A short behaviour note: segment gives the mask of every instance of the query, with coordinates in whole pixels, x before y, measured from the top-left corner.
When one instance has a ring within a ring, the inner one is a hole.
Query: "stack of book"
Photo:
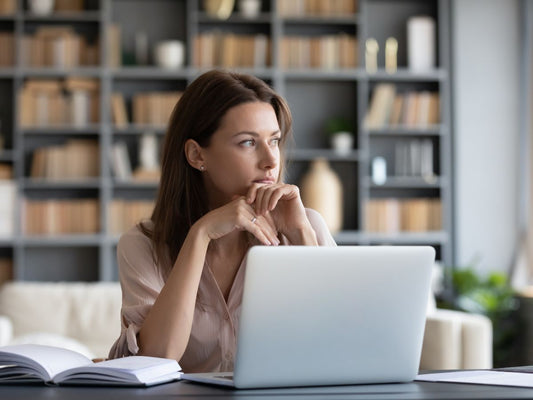
[[[440,122],[440,102],[438,92],[420,91],[410,91],[403,93],[397,93],[396,85],[387,83],[377,84],[374,89],[367,114],[365,118],[365,124],[368,129],[376,129],[401,126],[411,128],[427,128]]]
[[[163,127],[167,125],[172,112],[178,100],[179,100],[183,92],[144,92],[133,95],[132,100],[132,122],[135,124],[144,125],[159,126]],[[130,121],[125,99],[123,94],[119,92],[114,92],[111,98],[111,108],[112,120],[116,127],[121,128],[127,127]]]
[[[355,68],[358,64],[358,50],[357,37],[341,33],[333,35],[324,35],[316,37],[300,36],[290,36],[282,38],[280,57],[282,68],[321,68],[326,69]]]
[[[34,151],[30,172],[30,177],[35,178],[42,178],[52,180],[58,180],[81,179],[99,176],[100,167],[99,156],[99,149],[98,142],[94,140],[72,139],[67,141],[64,145],[50,146],[39,148]]]
[[[343,16],[356,13],[357,7],[357,0],[329,0],[325,1],[317,0],[277,0],[277,10],[282,17],[299,17],[312,15],[327,16]]]
[[[409,140],[403,140],[395,142],[395,155],[394,172],[395,176],[403,177],[407,176],[416,177],[421,177],[429,181],[433,181],[436,176],[434,169],[434,154],[433,143],[431,139],[411,139]]]
[[[381,199],[371,199],[365,205],[365,230],[368,232],[385,233],[392,234],[400,232],[422,232],[437,231],[442,229],[442,217],[441,200],[433,198],[416,198],[410,199],[385,198]]]
[[[228,68],[242,67],[255,68],[263,68],[271,64],[270,55],[270,40],[267,35],[262,34],[246,35],[242,34],[226,33],[220,31],[204,32],[196,36],[194,42],[194,58],[193,63],[195,67],[204,68],[211,68],[217,66]]]
[[[14,61],[15,50],[14,49],[14,35],[9,32],[0,32],[0,49],[3,49],[0,52],[0,67],[9,67],[14,66],[15,62]]]
[[[68,78],[64,80],[28,79],[21,90],[19,98],[19,120],[22,127],[71,125],[82,126],[91,123],[97,123],[99,119],[99,82],[95,79]]]
[[[154,201],[132,200],[128,200],[114,199],[109,207],[109,224],[108,228],[111,234],[120,234],[128,230],[142,220],[150,218],[154,207]]]
[[[44,235],[65,234],[89,234],[99,232],[99,202],[95,199],[80,199],[58,200],[51,199],[45,200],[34,200],[26,199],[23,212],[25,224],[24,225],[26,234]]]
[[[95,65],[99,65],[99,47],[98,42],[94,44],[89,44],[85,38],[74,31],[72,27],[68,26],[47,26],[45,27],[39,27],[34,34],[28,34],[24,36],[22,40],[21,57],[23,65],[35,67],[44,67],[67,68]]]

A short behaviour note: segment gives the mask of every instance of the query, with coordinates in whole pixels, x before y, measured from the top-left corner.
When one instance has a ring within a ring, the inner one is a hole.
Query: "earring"
[[[200,171],[203,171],[201,172],[205,171],[205,166],[203,165],[200,166]]]

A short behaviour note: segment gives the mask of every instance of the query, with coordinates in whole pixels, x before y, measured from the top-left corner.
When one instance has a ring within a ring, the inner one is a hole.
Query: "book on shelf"
[[[118,92],[114,92],[111,97],[111,101],[112,119],[116,127],[122,128],[126,127],[129,123],[126,106],[125,100],[123,94]]]
[[[129,155],[127,146],[125,142],[117,142],[113,144],[111,151],[111,162],[113,170],[114,175],[117,179],[122,180],[130,180],[132,176],[132,166]]]
[[[131,356],[95,363],[85,356],[74,351],[58,347],[32,344],[0,346],[0,383],[39,383],[57,385],[119,386],[146,387],[178,380],[181,375],[181,368],[176,360],[164,358],[141,356]]]
[[[107,49],[107,58],[109,67],[117,68],[121,67],[122,63],[121,36],[121,29],[120,25],[115,23],[108,26],[107,29],[108,44]]]
[[[401,232],[422,232],[437,231],[442,229],[442,209],[441,200],[437,198],[410,198],[406,199],[392,198],[378,198],[370,199],[365,205],[365,230],[371,232],[393,234]]]
[[[24,230],[25,234],[44,235],[69,234],[93,234],[98,232],[99,228],[99,202],[95,199],[56,199],[38,200],[26,199],[23,204]]]
[[[248,68],[263,68],[270,65],[270,38],[264,34],[243,34],[225,33],[218,30],[198,34],[194,40],[194,56],[193,63],[195,67],[204,68],[211,68],[217,66],[229,68],[241,67]]]
[[[331,69],[354,68],[358,65],[358,50],[357,37],[343,33],[332,35],[323,35],[315,37],[303,36],[286,36],[282,38],[280,48],[280,63],[283,68],[287,69],[294,68],[299,69],[312,68]]]
[[[55,145],[38,148],[34,151],[30,171],[30,177],[35,178],[41,178],[53,180],[66,179],[81,179],[99,176],[99,147],[97,141],[88,139],[72,139],[61,145]]]
[[[182,92],[171,91],[173,92],[156,92],[138,93],[132,96],[132,119],[133,123],[141,125],[166,126],[173,110],[177,102],[181,96]]]
[[[380,83],[375,86],[369,104],[368,110],[365,119],[365,126],[369,129],[380,129],[388,127],[403,127],[421,129],[428,128],[437,124],[440,122],[440,102],[438,92],[420,91],[408,91],[404,93],[399,93],[395,85],[390,83]]]
[[[394,173],[397,176],[402,176],[421,177],[428,182],[433,182],[436,177],[434,169],[434,149],[433,140],[429,139],[419,139],[403,140],[395,142],[394,152],[395,156]]]
[[[9,32],[0,32],[0,49],[3,49],[0,53],[0,67],[10,67],[14,66],[15,62],[14,63],[15,47],[14,34]]]
[[[96,65],[99,63],[98,52],[98,41],[94,44],[90,44],[85,37],[75,32],[73,28],[69,26],[44,26],[37,28],[34,34],[25,34],[22,40],[21,55],[23,65],[35,67],[43,67],[50,66],[58,68],[69,68],[90,65]]]
[[[332,17],[349,15],[355,13],[357,9],[357,0],[330,0],[326,1],[308,0],[277,0],[277,9],[279,14],[283,17],[294,17],[315,16]]]
[[[145,219],[150,218],[154,207],[154,200],[134,200],[114,199],[109,206],[109,222],[108,229],[113,234],[120,234],[128,230],[139,222]]]
[[[56,79],[27,79],[20,91],[19,102],[19,121],[22,127],[37,126],[41,127],[48,126],[85,125],[98,122],[99,116],[99,84],[97,79],[73,78],[68,78],[64,81]],[[75,94],[83,93],[83,102],[77,101]]]

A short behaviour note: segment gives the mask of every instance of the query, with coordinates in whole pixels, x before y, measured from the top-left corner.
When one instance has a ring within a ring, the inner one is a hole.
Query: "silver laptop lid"
[[[267,247],[255,246],[248,253],[234,375],[235,387],[253,387],[346,384],[411,381],[416,376],[419,366],[432,267],[435,257],[434,248],[425,246],[367,246],[317,247],[291,246]]]

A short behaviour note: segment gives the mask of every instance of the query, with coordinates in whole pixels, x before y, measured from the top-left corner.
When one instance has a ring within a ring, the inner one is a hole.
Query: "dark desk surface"
[[[232,398],[262,400],[274,399],[278,400],[301,399],[448,399],[533,399],[533,389],[508,387],[442,383],[419,382],[394,384],[318,387],[247,390],[235,390],[187,382],[177,382],[143,389],[131,388],[95,387],[61,387],[4,385],[0,386],[0,399],[74,399],[107,400],[134,399],[138,397],[147,397],[161,399],[192,398],[205,398],[228,399]]]

